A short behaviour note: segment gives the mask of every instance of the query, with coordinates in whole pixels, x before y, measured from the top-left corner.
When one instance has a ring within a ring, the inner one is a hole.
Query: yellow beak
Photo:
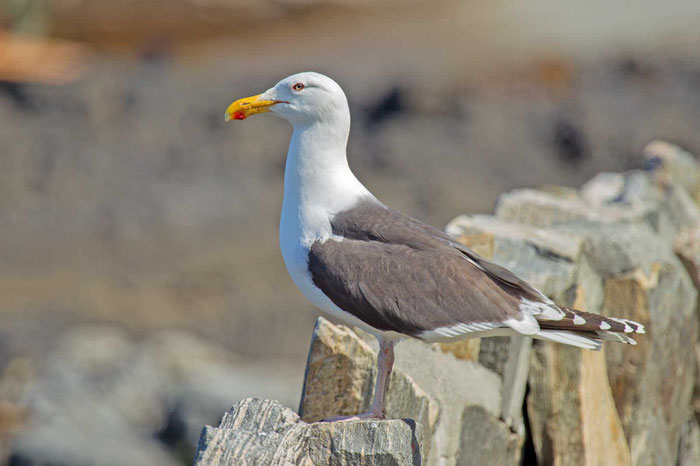
[[[262,94],[257,95],[237,100],[228,107],[225,114],[225,121],[229,121],[233,119],[238,120],[242,120],[251,115],[268,112],[271,106],[281,102],[276,100],[261,100],[260,98]]]

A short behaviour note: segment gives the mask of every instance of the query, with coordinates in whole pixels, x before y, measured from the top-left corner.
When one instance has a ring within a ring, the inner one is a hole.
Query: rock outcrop
[[[614,457],[616,464],[671,464],[676,461],[682,428],[689,410],[696,363],[697,293],[693,280],[685,271],[696,272],[693,233],[698,224],[698,210],[681,183],[673,183],[673,178],[665,175],[661,184],[657,172],[631,172],[624,174],[600,174],[584,186],[580,192],[519,190],[500,197],[495,217],[480,216],[456,218],[448,227],[449,232],[469,243],[471,238],[491,237],[493,260],[512,269],[563,305],[638,320],[646,325],[647,331],[637,346],[607,345],[600,355],[567,347],[536,342],[531,359],[527,408],[532,438],[539,463],[596,464]],[[666,166],[675,160],[669,155],[656,169],[669,174],[686,171]]]
[[[442,458],[456,459],[464,442],[461,436],[464,429],[464,411],[472,406],[479,406],[486,414],[480,417],[484,425],[469,425],[472,429],[508,430],[507,425],[499,420],[502,411],[501,376],[471,361],[458,359],[439,345],[426,345],[420,342],[404,341],[397,348],[397,357],[387,396],[387,417],[392,418],[411,417],[423,425],[424,432],[423,453],[428,464],[435,464]],[[300,409],[303,420],[313,421],[338,415],[354,414],[367,410],[371,399],[376,365],[376,351],[369,345],[373,338],[360,331],[333,324],[321,317],[317,323],[312,340]],[[519,464],[517,455],[507,464]]]
[[[263,465],[314,465],[335,464],[344,465],[357,464],[380,465],[421,465],[421,427],[412,420],[325,422],[308,424],[300,419],[298,415],[288,408],[283,407],[279,402],[259,399],[247,399],[238,403],[225,415],[217,428],[207,427],[202,431],[194,462],[194,466]]]

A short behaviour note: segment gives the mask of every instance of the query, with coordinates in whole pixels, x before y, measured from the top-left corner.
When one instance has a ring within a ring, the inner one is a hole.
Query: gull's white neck
[[[285,264],[291,278],[299,289],[314,305],[336,317],[371,331],[363,322],[340,309],[314,284],[308,269],[309,251],[313,243],[333,238],[330,222],[335,214],[352,207],[361,199],[372,195],[357,179],[349,168],[346,156],[346,147],[349,130],[349,113],[346,122],[326,123],[316,123],[312,125],[295,125],[287,157],[284,180],[284,196],[280,227],[280,245]]]
[[[361,198],[371,195],[353,174],[347,162],[346,151],[350,122],[349,115],[328,121],[318,121],[311,124],[295,125],[288,152],[284,178],[284,197],[281,216],[280,233],[280,242],[286,262],[288,254],[300,247],[305,249],[318,239],[324,240],[331,236],[330,220],[337,213],[352,207]]]

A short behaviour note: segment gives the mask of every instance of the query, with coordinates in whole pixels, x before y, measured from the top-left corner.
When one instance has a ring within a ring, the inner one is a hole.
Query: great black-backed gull
[[[507,270],[482,258],[443,232],[388,207],[376,199],[352,173],[345,155],[350,126],[350,112],[345,94],[335,81],[319,73],[305,72],[287,77],[262,94],[238,100],[228,107],[224,118],[240,120],[257,113],[270,112],[289,121],[293,127],[284,176],[284,193],[279,236],[283,258],[291,278],[304,295],[321,310],[374,334],[379,342],[378,369],[373,401],[367,413],[335,419],[383,418],[385,394],[394,359],[394,344],[401,339],[409,337],[431,342],[490,336],[524,335],[588,349],[600,349],[602,339],[636,344],[626,333],[644,333],[644,327],[637,322],[560,307],[539,291]]]

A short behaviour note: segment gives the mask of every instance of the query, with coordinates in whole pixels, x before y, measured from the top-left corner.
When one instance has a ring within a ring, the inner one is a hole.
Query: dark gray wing
[[[440,231],[371,200],[367,200],[347,211],[339,213],[332,221],[333,232],[344,239],[338,241],[331,239],[313,244],[310,249],[308,266],[313,281],[338,307],[354,315],[374,328],[416,336],[422,332],[440,327],[450,327],[462,323],[500,323],[508,319],[520,317],[519,304],[522,297],[540,296],[534,288],[522,285],[520,280],[511,273],[481,258]]]
[[[518,315],[519,297],[507,287],[500,286],[477,267],[468,261],[456,250],[447,248],[424,250],[403,245],[348,239],[337,241],[331,239],[314,243],[310,249],[308,266],[313,282],[341,309],[354,315],[374,328],[416,336],[422,332],[440,327],[451,327],[461,323],[501,322]]]
[[[549,301],[546,296],[508,270],[483,258],[442,231],[388,207],[373,199],[367,199],[362,201],[356,206],[335,216],[332,222],[333,232],[339,236],[366,241],[376,241],[393,244],[401,244],[420,249],[437,249],[447,246],[458,250],[472,261],[492,278],[514,288],[521,296],[534,301]]]

